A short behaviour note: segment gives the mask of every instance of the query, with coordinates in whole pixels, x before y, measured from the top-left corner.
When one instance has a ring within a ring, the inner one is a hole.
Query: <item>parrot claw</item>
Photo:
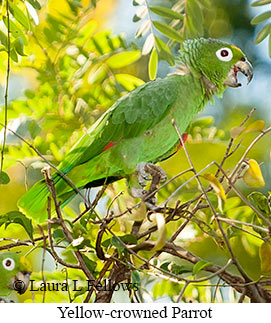
[[[149,198],[147,197],[157,189],[160,182],[165,182],[167,178],[167,176],[163,169],[159,166],[157,166],[151,163],[142,162],[137,165],[136,171],[138,179],[139,185],[143,188],[137,188],[133,187],[132,190],[132,194],[134,197],[141,198],[149,209],[153,209],[156,208],[157,199],[155,197],[153,193]],[[146,181],[150,180],[151,179],[152,180],[149,191],[145,190],[144,191],[144,187],[146,186]]]
[[[152,178],[152,182],[156,181],[155,182],[156,187],[160,182],[163,183],[167,180],[167,176],[163,169],[159,166],[157,166],[151,163],[142,162],[137,165],[137,166],[136,170],[138,178],[138,183],[139,181],[140,186],[144,188],[146,185],[146,181],[150,180],[150,175]]]

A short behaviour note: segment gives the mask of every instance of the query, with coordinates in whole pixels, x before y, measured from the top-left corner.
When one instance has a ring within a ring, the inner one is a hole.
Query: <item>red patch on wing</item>
[[[187,133],[185,133],[182,135],[182,139],[185,144],[186,141],[188,136]],[[183,146],[181,142],[180,143],[177,148],[178,151],[182,146]]]
[[[109,149],[115,145],[116,145],[116,142],[109,142],[105,148],[102,150],[105,151]]]

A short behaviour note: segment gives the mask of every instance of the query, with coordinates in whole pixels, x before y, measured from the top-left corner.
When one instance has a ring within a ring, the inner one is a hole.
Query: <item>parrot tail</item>
[[[43,222],[48,217],[47,214],[47,209],[48,201],[47,197],[51,194],[50,193],[46,185],[45,180],[41,180],[34,185],[33,185],[29,191],[28,191],[19,199],[18,204],[19,210],[31,217],[38,220],[39,222]]]
[[[39,222],[44,222],[48,217],[48,196],[51,195],[46,184],[44,179],[38,182],[32,186],[30,190],[25,193],[18,201],[18,206],[20,211],[34,219],[35,219]],[[54,181],[57,192],[63,192],[67,187],[67,183],[63,180],[59,174],[54,174],[52,177],[53,181]],[[71,190],[62,195],[60,200],[58,197],[58,202],[61,202],[62,207],[67,204],[70,199],[76,194],[75,191]],[[52,201],[51,205],[51,209],[52,215],[55,213],[54,202]]]

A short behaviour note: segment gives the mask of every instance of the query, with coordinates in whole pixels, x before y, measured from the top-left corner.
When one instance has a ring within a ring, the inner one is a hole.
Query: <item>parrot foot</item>
[[[137,165],[137,166],[136,170],[138,178],[138,182],[143,189],[146,185],[146,181],[150,180],[150,175],[152,178],[152,182],[151,186],[152,186],[150,190],[155,186],[156,189],[157,187],[160,182],[165,182],[167,178],[167,176],[163,169],[159,166],[157,166],[151,163],[142,162]]]
[[[148,208],[153,210],[157,208],[156,207],[157,200],[153,194],[149,197],[147,197],[157,189],[160,182],[165,182],[167,178],[166,174],[162,168],[151,163],[142,162],[137,165],[136,171],[138,179],[139,185],[140,183],[141,188],[137,188],[133,187],[132,190],[132,194],[134,197],[141,198],[145,203]],[[143,188],[146,186],[146,181],[150,181],[150,176],[152,181],[150,187],[148,191]]]

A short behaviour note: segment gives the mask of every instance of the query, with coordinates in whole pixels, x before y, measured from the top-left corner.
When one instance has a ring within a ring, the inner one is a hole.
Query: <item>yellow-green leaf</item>
[[[168,37],[176,41],[181,42],[183,41],[183,39],[180,34],[180,33],[175,30],[175,29],[163,22],[159,21],[153,21],[154,26],[162,33]]]
[[[271,242],[264,242],[260,247],[260,251],[261,269],[262,273],[265,274],[271,273]]]
[[[268,4],[271,4],[271,0],[260,0],[253,2],[251,5],[252,7],[261,6]]]
[[[159,38],[155,36],[155,43],[157,47],[157,49],[161,57],[167,61],[172,67],[174,64],[175,63],[174,58],[168,46]]]
[[[166,222],[164,216],[160,213],[153,213],[151,216],[151,221],[153,221],[157,226],[157,234],[158,234],[156,242],[153,250],[157,250],[161,249],[164,245],[166,241]]]
[[[16,39],[15,40],[12,45],[15,49],[18,54],[22,56],[26,56],[24,52],[24,45],[23,41],[21,37],[19,37]]]
[[[231,137],[235,139],[236,138],[243,134],[251,132],[262,131],[264,127],[265,124],[263,120],[258,120],[245,127],[236,127],[231,129],[230,134],[231,132]]]
[[[218,180],[213,174],[207,173],[208,174],[204,174],[203,176],[210,184],[214,190],[216,194],[220,197],[225,201],[226,199],[226,195],[224,190],[221,184]]]
[[[99,65],[93,66],[93,67],[88,77],[88,83],[93,84],[93,83],[102,81],[107,75],[107,70],[104,64],[103,63],[100,67]]]
[[[26,16],[20,8],[13,4],[14,3],[9,2],[9,4],[10,10],[12,14],[16,21],[18,21],[21,25],[27,29],[29,28],[29,25],[28,20]]]
[[[267,11],[265,12],[260,14],[255,17],[251,20],[251,24],[254,24],[252,25],[258,24],[270,18],[271,16],[271,11]]]
[[[199,272],[204,269],[204,268],[208,266],[212,266],[213,264],[214,263],[207,262],[203,260],[199,261],[193,266],[193,272],[192,272],[194,276]]]
[[[263,187],[265,186],[265,182],[262,175],[261,170],[258,164],[254,159],[250,159],[248,162],[248,168],[244,174],[243,176],[243,180],[248,186],[253,187],[259,187],[257,188]]]
[[[150,6],[150,10],[156,14],[162,17],[168,18],[175,19],[183,20],[183,15],[166,7],[158,6]]]
[[[106,64],[111,68],[121,68],[129,65],[137,61],[141,56],[141,52],[138,50],[133,50],[135,51],[130,51],[118,53],[112,56],[106,60]]]
[[[5,224],[5,228],[6,228],[11,224],[18,224],[22,226],[25,230],[29,236],[32,241],[33,241],[33,232],[34,232],[32,224],[32,220],[31,220],[25,216],[25,215],[18,211],[12,211],[0,216],[0,227]]]
[[[157,52],[155,48],[154,47],[150,56],[148,67],[149,76],[150,80],[154,80],[156,78],[158,63],[158,56]]]
[[[116,74],[115,77],[118,83],[122,85],[126,90],[131,91],[137,87],[145,83],[144,82],[144,81],[139,78],[136,77],[130,74]]]
[[[268,24],[264,26],[258,33],[255,40],[255,44],[258,44],[264,40],[271,32],[271,24]]]

